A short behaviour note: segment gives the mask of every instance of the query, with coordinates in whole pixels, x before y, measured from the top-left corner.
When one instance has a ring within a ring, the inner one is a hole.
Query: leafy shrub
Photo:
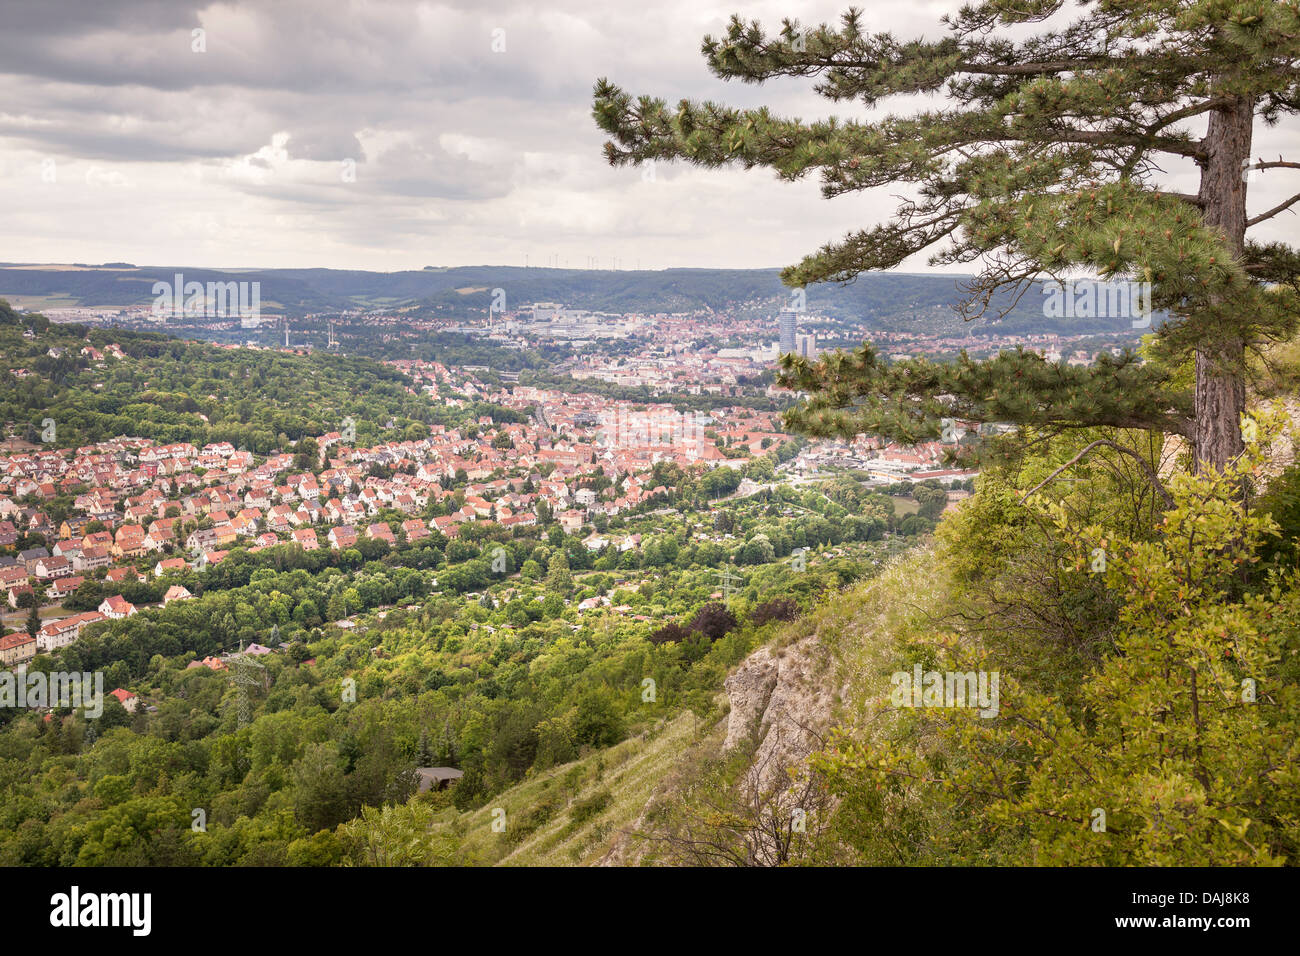
[[[692,633],[690,629],[677,622],[670,622],[648,635],[648,639],[652,644],[659,645],[670,643],[679,643],[688,639]]]
[[[798,615],[798,605],[792,598],[782,597],[764,602],[755,607],[750,616],[751,622],[756,628],[772,621],[791,621]]]
[[[597,815],[610,805],[612,797],[608,790],[603,790],[588,798],[575,802],[570,812],[570,818],[572,825],[579,826]]]
[[[738,625],[737,619],[725,604],[718,602],[711,602],[699,608],[693,616],[687,626],[690,631],[699,633],[710,640],[719,640]]]

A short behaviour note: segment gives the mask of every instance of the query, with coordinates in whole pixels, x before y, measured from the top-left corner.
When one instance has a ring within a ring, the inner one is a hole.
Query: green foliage
[[[569,812],[571,822],[574,826],[579,826],[596,816],[611,804],[612,796],[608,791],[601,791],[589,797],[575,802]]]
[[[882,720],[887,732],[868,737],[846,728],[815,763],[842,799],[837,836],[874,862],[923,862],[933,858],[1060,865],[1260,865],[1295,861],[1299,808],[1295,774],[1300,748],[1300,692],[1293,660],[1300,646],[1300,592],[1294,572],[1253,573],[1261,543],[1275,528],[1264,511],[1242,512],[1237,489],[1262,467],[1264,438],[1223,474],[1177,475],[1170,482],[1171,503],[1151,530],[1126,530],[1123,506],[1080,511],[1087,489],[1029,509],[1009,495],[980,490],[986,506],[946,529],[947,540],[963,557],[952,569],[958,594],[1003,591],[1020,567],[1059,568],[1057,583],[1036,585],[1043,596],[1102,587],[1116,608],[1108,642],[1092,648],[1092,663],[1079,660],[1078,651],[1022,631],[998,638],[1009,614],[1026,607],[1034,584],[1023,577],[988,630],[950,618],[943,629],[926,628],[904,636],[891,663],[901,672],[916,663],[939,672],[999,672],[1000,692],[996,716],[965,707],[900,708]],[[1261,412],[1260,435],[1275,433],[1276,420]],[[1024,548],[1038,537],[1037,558]],[[872,826],[889,828],[887,842]],[[875,673],[884,682],[890,664]]]
[[[565,597],[573,592],[574,582],[567,557],[563,552],[557,552],[549,558],[547,576],[547,587],[554,595]]]
[[[1261,547],[1262,560],[1271,561],[1293,568],[1300,567],[1300,465],[1291,465],[1269,484],[1266,494],[1262,496],[1257,506],[1261,512],[1267,513],[1278,527],[1278,534],[1267,539]]]
[[[344,418],[353,418],[359,442],[367,444],[426,435],[429,423],[458,424],[480,410],[433,406],[408,390],[404,374],[374,360],[315,352],[305,357],[269,351],[227,350],[148,333],[51,325],[37,339],[25,340],[17,327],[0,321],[0,350],[11,369],[23,367],[36,374],[20,378],[7,371],[0,374],[0,418],[25,425],[27,439],[37,439],[41,420],[54,419],[61,447],[74,447],[127,434],[166,443],[189,441],[197,445],[224,441],[262,455],[292,443],[339,429]],[[95,365],[79,352],[86,344],[101,349],[116,342],[127,357]],[[306,446],[295,450],[303,466],[317,467]],[[48,354],[50,349],[65,350],[57,359]]]

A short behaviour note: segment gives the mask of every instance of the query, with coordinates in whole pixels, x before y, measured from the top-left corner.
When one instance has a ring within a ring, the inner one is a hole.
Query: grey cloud
[[[363,153],[362,147],[353,130],[327,126],[313,126],[305,128],[292,128],[287,146],[288,155],[294,159],[319,160],[341,160],[360,157]]]
[[[622,0],[252,0],[189,4],[163,0],[0,2],[0,206],[30,240],[31,256],[66,260],[191,261],[195,264],[276,263],[419,268],[423,260],[521,261],[527,250],[566,242],[574,265],[592,254],[657,257],[662,265],[788,263],[830,238],[888,215],[895,203],[887,194],[821,202],[814,183],[779,184],[769,171],[701,170],[661,164],[651,186],[635,170],[609,168],[600,157],[601,135],[590,118],[591,84],[603,75],[639,94],[716,99],[742,107],[762,103],[787,116],[860,115],[853,104],[826,104],[804,79],[759,86],[722,82],[710,75],[698,52],[702,35],[722,32],[732,10],[773,25],[793,10],[804,23],[834,22],[849,0],[672,0],[654,5]],[[867,7],[868,28],[935,36],[939,14],[957,8],[959,0],[881,0]],[[66,186],[34,193],[29,186],[44,156],[70,167]],[[1252,211],[1282,200],[1288,183],[1279,174],[1252,184]],[[1275,154],[1286,142],[1261,130],[1256,148]],[[191,29],[205,28],[207,53],[191,53]],[[355,182],[342,181],[340,161],[356,159]],[[492,53],[492,30],[504,29],[505,53]],[[128,181],[130,188],[90,188],[99,181]],[[189,219],[218,226],[200,233]],[[1282,216],[1278,233],[1294,227]],[[87,164],[99,167],[84,183]]]

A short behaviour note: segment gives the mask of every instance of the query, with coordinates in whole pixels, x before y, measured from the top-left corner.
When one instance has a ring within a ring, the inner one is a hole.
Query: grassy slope
[[[606,853],[619,830],[631,828],[657,786],[690,749],[696,734],[715,730],[697,722],[691,713],[661,723],[643,737],[639,736],[535,776],[498,796],[482,808],[462,814],[449,813],[444,819],[462,837],[464,850],[471,859],[499,865],[564,866],[597,864]],[[548,819],[520,841],[511,831],[548,804],[555,807]],[[604,792],[611,796],[608,805],[581,822],[573,821],[573,811],[584,802]],[[492,831],[495,809],[504,809],[509,826],[505,834]]]
[[[708,727],[687,713],[656,726],[644,739],[637,737],[533,777],[500,795],[483,808],[462,814],[446,811],[443,821],[462,836],[464,848],[474,860],[501,865],[595,865],[605,857],[621,831],[633,831],[648,801],[691,779],[693,767],[700,754],[716,750],[725,729],[725,720]],[[849,692],[839,703],[839,721],[854,734],[889,734],[897,711],[887,705],[899,640],[925,640],[928,616],[942,605],[945,592],[942,570],[932,547],[921,547],[897,558],[878,576],[835,593],[808,614],[782,628],[771,644],[785,647],[812,633],[830,650],[836,666],[826,678]],[[493,809],[503,808],[513,828],[549,803],[555,807],[546,820],[520,841],[492,831]],[[610,804],[581,823],[573,822],[573,812],[581,803],[607,791]],[[628,848],[633,859],[637,857],[635,841]]]

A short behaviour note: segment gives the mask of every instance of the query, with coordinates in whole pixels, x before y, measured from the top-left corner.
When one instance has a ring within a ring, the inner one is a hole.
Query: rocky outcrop
[[[766,646],[755,651],[725,680],[724,687],[731,704],[724,747],[727,751],[751,740],[756,744],[752,764],[751,784],[761,792],[769,791],[788,770],[799,765],[820,748],[832,720],[835,696],[829,656],[814,635],[779,649]]]
[[[724,680],[724,689],[730,702],[724,750],[730,750],[750,738],[761,726],[779,678],[780,664],[769,648],[763,647],[749,656]]]
[[[760,647],[736,667],[723,684],[730,705],[720,749],[753,754],[737,783],[738,813],[751,817],[752,827],[743,837],[754,861],[784,859],[772,836],[783,828],[765,824],[775,815],[788,815],[796,807],[807,812],[811,821],[823,816],[829,803],[808,803],[806,791],[790,774],[803,766],[810,755],[821,748],[839,695],[829,653],[814,634],[789,645]],[[700,753],[717,753],[719,726],[682,754],[682,771],[669,770],[631,823],[619,830],[598,866],[637,865],[646,862],[648,850],[654,849],[654,839],[664,839],[668,855],[686,839],[655,821],[656,809],[667,802],[677,806],[692,802],[689,791]],[[703,813],[694,821],[707,842],[711,833]],[[732,824],[728,824],[728,841],[735,836]],[[656,831],[656,838],[647,841],[647,831]]]

